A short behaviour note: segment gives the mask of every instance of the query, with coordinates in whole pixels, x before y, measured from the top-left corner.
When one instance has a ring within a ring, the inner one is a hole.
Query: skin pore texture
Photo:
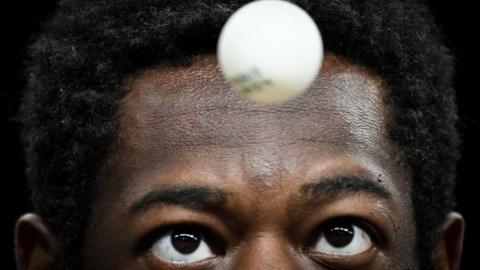
[[[126,94],[118,108],[119,129],[113,140],[110,154],[102,165],[94,194],[83,249],[83,269],[160,269],[164,270],[237,269],[305,269],[419,269],[409,172],[387,134],[389,115],[381,79],[363,68],[331,54],[326,54],[322,69],[313,86],[295,99],[281,104],[260,104],[247,100],[231,89],[221,75],[215,56],[207,54],[196,57],[189,66],[159,66],[133,75],[125,81]],[[38,215],[26,214],[17,223],[17,258],[20,269],[56,269],[62,248]],[[459,269],[464,220],[453,212],[446,220],[438,241],[433,260],[436,269]],[[348,254],[331,252],[324,249],[326,231],[330,228],[345,228],[345,223],[355,229],[354,241],[362,244]],[[200,253],[182,254],[192,260],[179,262],[178,256],[173,256],[172,236],[182,234],[200,238]],[[193,261],[191,254],[199,255]]]
[[[85,248],[87,269],[206,269],[213,266],[217,269],[318,269],[319,265],[344,269],[414,269],[414,226],[407,173],[402,168],[393,147],[386,138],[387,111],[383,104],[381,81],[363,69],[328,54],[321,72],[313,87],[296,99],[280,105],[258,104],[244,99],[226,84],[212,55],[199,56],[190,67],[159,67],[134,76],[127,84],[129,91],[119,108],[120,130],[113,152],[103,167],[102,178],[95,195]],[[145,236],[163,227],[175,224],[196,224],[216,233],[222,241],[218,257],[179,267],[153,255],[149,248],[155,243],[155,239],[144,248],[136,248]],[[318,227],[330,219],[350,217],[367,222],[381,235],[373,247],[357,256],[338,257],[313,253],[309,241]],[[178,194],[191,187],[212,190],[215,194],[211,200],[205,199],[205,207],[163,196],[154,196],[169,188]]]

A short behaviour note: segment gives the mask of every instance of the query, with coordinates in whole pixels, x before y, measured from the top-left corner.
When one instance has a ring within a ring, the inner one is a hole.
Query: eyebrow
[[[345,194],[349,194],[364,193],[385,199],[390,199],[392,196],[385,186],[374,180],[366,177],[352,176],[334,176],[336,177],[321,178],[311,183],[308,183],[301,186],[299,194],[302,199],[307,200],[311,200],[320,197],[336,198],[340,195]]]
[[[149,192],[134,202],[130,208],[130,212],[136,212],[145,211],[152,207],[159,205],[177,205],[192,209],[203,210],[211,210],[224,208],[227,202],[227,192],[214,188],[195,186],[183,186],[181,187],[173,187],[158,189]]]
[[[134,202],[130,208],[130,212],[135,213],[147,210],[155,206],[162,205],[174,205],[181,206],[192,209],[208,211],[224,209],[227,203],[227,192],[216,188],[197,186],[182,186],[178,187],[173,187],[157,189],[149,192]],[[337,198],[339,195],[351,193],[364,193],[373,195],[380,198],[389,199],[392,195],[386,188],[375,181],[369,178],[354,176],[340,176],[336,177],[321,178],[311,183],[304,184],[300,188],[299,196],[306,201],[312,200],[320,197]]]

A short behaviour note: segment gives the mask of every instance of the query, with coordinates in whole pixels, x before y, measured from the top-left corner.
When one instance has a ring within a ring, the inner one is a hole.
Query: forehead
[[[203,55],[194,60],[192,65],[185,67],[173,67],[165,66],[150,70],[134,77],[127,85],[130,89],[120,106],[120,131],[117,157],[128,156],[130,161],[122,167],[133,171],[140,168],[134,164],[146,166],[166,164],[188,153],[190,157],[197,153],[205,153],[207,148],[210,155],[224,161],[240,156],[251,155],[264,159],[264,164],[292,161],[299,158],[306,159],[315,156],[334,156],[340,154],[366,156],[385,166],[391,165],[392,151],[393,147],[388,140],[386,131],[387,111],[383,103],[383,93],[381,80],[360,67],[328,54],[320,74],[312,87],[295,99],[285,103],[268,105],[255,103],[244,98],[230,88],[221,75],[215,55]]]

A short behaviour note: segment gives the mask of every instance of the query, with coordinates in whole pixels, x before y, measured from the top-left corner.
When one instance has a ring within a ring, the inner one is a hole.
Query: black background
[[[14,224],[19,215],[31,209],[28,200],[28,194],[24,180],[24,165],[21,147],[19,142],[17,126],[11,120],[17,109],[20,93],[24,83],[21,72],[25,46],[39,27],[39,21],[47,17],[53,10],[55,1],[49,0],[39,1],[18,0],[14,1],[2,1],[0,5],[1,18],[1,51],[0,112],[0,184],[2,212],[0,217],[2,226],[1,237],[1,262],[0,269],[15,269],[13,252]],[[477,105],[478,77],[476,65],[479,59],[478,54],[479,43],[473,39],[478,38],[478,24],[475,19],[479,17],[475,1],[440,1],[430,0],[429,4],[446,34],[451,46],[458,56],[456,85],[458,92],[459,111],[461,119],[460,126],[464,141],[463,150],[463,160],[459,166],[459,173],[457,193],[459,205],[459,211],[464,214],[467,221],[467,225],[463,263],[462,269],[474,269],[474,259],[475,245],[479,235],[477,228],[479,222],[475,220],[475,207],[479,205],[477,201],[475,183],[478,179],[476,171],[476,154],[479,150],[479,105]]]

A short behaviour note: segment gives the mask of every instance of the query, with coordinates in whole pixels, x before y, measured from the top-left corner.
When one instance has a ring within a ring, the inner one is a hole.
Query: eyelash
[[[343,216],[345,217],[337,217],[329,219],[324,222],[320,225],[315,228],[312,233],[311,232],[305,242],[307,243],[306,249],[312,245],[313,243],[328,226],[335,222],[341,222],[350,223],[353,225],[357,226],[363,230],[369,235],[371,239],[374,244],[379,246],[383,246],[387,243],[387,239],[385,235],[377,227],[373,225],[369,222],[361,218],[355,217]]]
[[[149,253],[153,244],[164,234],[174,229],[191,229],[199,231],[204,237],[207,242],[214,253],[220,256],[225,255],[227,244],[225,240],[214,230],[202,224],[190,223],[172,223],[158,228],[151,231],[141,238],[137,245],[134,246],[134,253],[138,255]],[[307,249],[313,245],[315,241],[330,223],[335,222],[348,222],[364,230],[370,237],[374,244],[381,247],[386,245],[388,241],[387,237],[382,232],[369,222],[361,218],[346,216],[348,217],[338,217],[329,219],[318,226],[310,233],[308,235],[304,242],[308,244],[303,249],[304,254],[308,254]]]
[[[153,230],[146,234],[138,243],[134,248],[134,254],[144,254],[150,251],[151,246],[164,234],[174,229],[189,229],[198,231],[202,234],[209,245],[216,254],[221,255],[225,249],[226,244],[222,237],[218,233],[211,229],[203,225],[194,223],[172,223]]]

